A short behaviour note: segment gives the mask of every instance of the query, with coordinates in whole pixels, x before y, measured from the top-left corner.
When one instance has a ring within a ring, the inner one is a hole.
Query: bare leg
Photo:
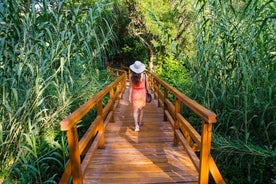
[[[135,131],[139,131],[138,118],[139,114],[139,110],[137,109],[133,109],[133,115],[135,123]]]
[[[143,108],[139,109],[139,123],[142,123],[143,119]]]

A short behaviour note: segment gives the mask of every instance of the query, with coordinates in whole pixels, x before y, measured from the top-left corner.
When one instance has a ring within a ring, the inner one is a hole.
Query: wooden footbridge
[[[122,70],[108,68],[116,76],[116,80],[89,100],[78,109],[67,117],[60,123],[62,131],[66,131],[67,135],[70,158],[59,183],[72,183],[76,184],[83,183],[87,184],[98,183],[196,183],[207,184],[209,180],[209,174],[216,183],[225,183],[210,153],[211,142],[212,124],[216,122],[216,115],[212,112],[189,98],[162,80],[152,73],[148,72],[149,80],[151,91],[154,96],[154,101],[150,103],[145,107],[144,116],[144,123],[139,132],[134,132],[134,122],[131,107],[128,101],[128,97],[129,89],[127,81],[127,72]],[[78,136],[77,124],[91,109],[96,109],[97,113],[95,120],[93,119],[90,126],[82,137]],[[197,132],[181,113],[183,107],[188,108],[200,118],[202,126],[201,135]]]

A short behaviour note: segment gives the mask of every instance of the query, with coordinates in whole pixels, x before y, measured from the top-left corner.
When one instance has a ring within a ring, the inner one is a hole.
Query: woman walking
[[[145,67],[145,65],[139,61],[135,61],[134,64],[130,65],[130,68],[132,72],[130,76],[129,75],[130,87],[129,100],[132,104],[134,121],[135,123],[135,131],[140,131],[140,126],[144,125],[143,124],[142,119],[143,121],[143,108],[145,107],[146,103],[146,89],[149,89],[147,77],[146,73],[144,73]]]

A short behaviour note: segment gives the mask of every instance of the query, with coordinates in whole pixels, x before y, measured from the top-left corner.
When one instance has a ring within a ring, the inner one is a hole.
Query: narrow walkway
[[[198,182],[198,175],[190,159],[181,146],[173,147],[173,131],[169,122],[163,122],[163,116],[162,109],[157,107],[156,101],[146,105],[144,113],[144,125],[141,127],[140,132],[135,132],[131,106],[128,102],[129,89],[127,88],[119,105],[114,115],[114,122],[111,122],[107,125],[105,133],[105,149],[98,149],[89,165],[84,178],[84,184],[101,183],[189,183],[194,184]]]

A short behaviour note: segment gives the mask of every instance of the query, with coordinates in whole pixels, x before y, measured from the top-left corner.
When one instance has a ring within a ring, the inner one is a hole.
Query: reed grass
[[[235,183],[236,181],[229,177],[229,173],[238,175],[243,178],[239,183],[270,182],[276,174],[271,165],[275,164],[275,140],[276,122],[275,106],[276,102],[275,74],[275,54],[273,54],[275,49],[275,19],[272,18],[275,12],[275,4],[271,1],[231,1],[209,0],[202,2],[198,1],[197,24],[195,27],[195,34],[197,49],[197,54],[190,64],[193,70],[193,91],[196,91],[194,98],[207,107],[214,110],[218,116],[218,121],[215,127],[215,133],[225,137],[230,137],[229,142],[225,142],[225,147],[217,143],[220,139],[214,139],[215,149],[222,149],[215,154],[218,154],[218,161],[228,160],[227,165],[235,164],[234,165],[238,171],[234,174],[228,167],[223,167],[223,171],[228,176],[228,183]],[[265,150],[266,154],[259,154],[259,149]],[[240,175],[242,169],[246,171],[244,176]],[[230,161],[233,157],[236,162],[234,163]],[[257,167],[256,162],[260,164],[258,169],[254,169]]]
[[[214,154],[227,183],[268,183],[275,182],[275,160],[276,111],[275,106],[276,102],[275,69],[275,36],[276,31],[275,20],[275,1],[271,0],[261,1],[257,0],[247,1],[236,0],[238,1],[207,0],[203,1],[194,1],[194,10],[179,7],[189,7],[188,1],[171,2],[174,17],[169,18],[171,24],[175,24],[176,30],[166,25],[167,17],[157,16],[156,12],[152,10],[147,14],[155,24],[153,34],[158,27],[160,33],[155,37],[159,38],[156,50],[156,63],[155,70],[162,78],[217,114],[217,122],[214,126],[212,155]],[[190,112],[182,111],[190,122],[200,130],[197,126],[198,120],[193,117]],[[180,37],[182,42],[175,41],[175,34],[171,34],[173,29]],[[185,34],[181,34],[181,24],[185,25]],[[193,21],[187,21],[189,16],[195,17]],[[181,65],[175,64],[176,59]],[[190,79],[191,82],[184,83]],[[185,42],[185,38],[190,40]]]
[[[29,9],[26,1],[16,0],[10,1],[4,0],[1,13],[0,40],[0,78],[1,101],[0,112],[1,117],[0,128],[0,181],[14,183],[56,183],[68,159],[67,144],[64,140],[64,136],[59,130],[59,121],[69,114],[74,109],[110,82],[111,77],[99,70],[105,67],[101,56],[110,54],[105,50],[112,52],[116,43],[116,38],[113,27],[116,21],[111,3],[98,1],[86,12],[81,5],[75,6],[65,1],[55,3],[52,1],[44,0],[43,5],[51,5],[52,9],[43,9],[39,11],[33,7]]]
[[[275,86],[272,77],[276,71],[272,71],[276,61],[270,60],[276,57],[271,55],[273,48],[273,41],[270,36],[275,35],[273,31],[273,21],[267,25],[266,31],[260,34],[267,34],[266,39],[261,42],[259,28],[262,23],[257,21],[266,9],[270,13],[269,8],[265,9],[265,7],[260,8],[256,3],[249,3],[242,6],[237,4],[223,3],[219,1],[213,1],[213,7],[210,5],[208,10],[210,15],[208,26],[202,27],[199,25],[197,32],[200,36],[207,35],[203,38],[198,37],[198,53],[200,61],[198,63],[197,69],[201,71],[199,76],[195,76],[197,82],[204,81],[201,86],[205,87],[202,102],[208,106],[213,105],[209,103],[214,100],[220,103],[216,105],[224,107],[236,107],[232,109],[241,111],[242,114],[241,125],[235,125],[246,134],[250,131],[252,121],[256,116],[261,118],[260,114],[262,106],[270,106],[274,108],[275,101],[271,100],[273,95],[269,90],[263,90],[267,87],[272,90]],[[243,11],[237,12],[234,7],[247,7]],[[225,11],[230,5],[233,12]],[[250,6],[255,6],[256,11],[251,12],[254,8]],[[264,44],[267,44],[266,49],[263,48]],[[244,142],[248,142],[247,137]],[[219,101],[215,100],[219,97]],[[269,54],[271,58],[268,58]]]

